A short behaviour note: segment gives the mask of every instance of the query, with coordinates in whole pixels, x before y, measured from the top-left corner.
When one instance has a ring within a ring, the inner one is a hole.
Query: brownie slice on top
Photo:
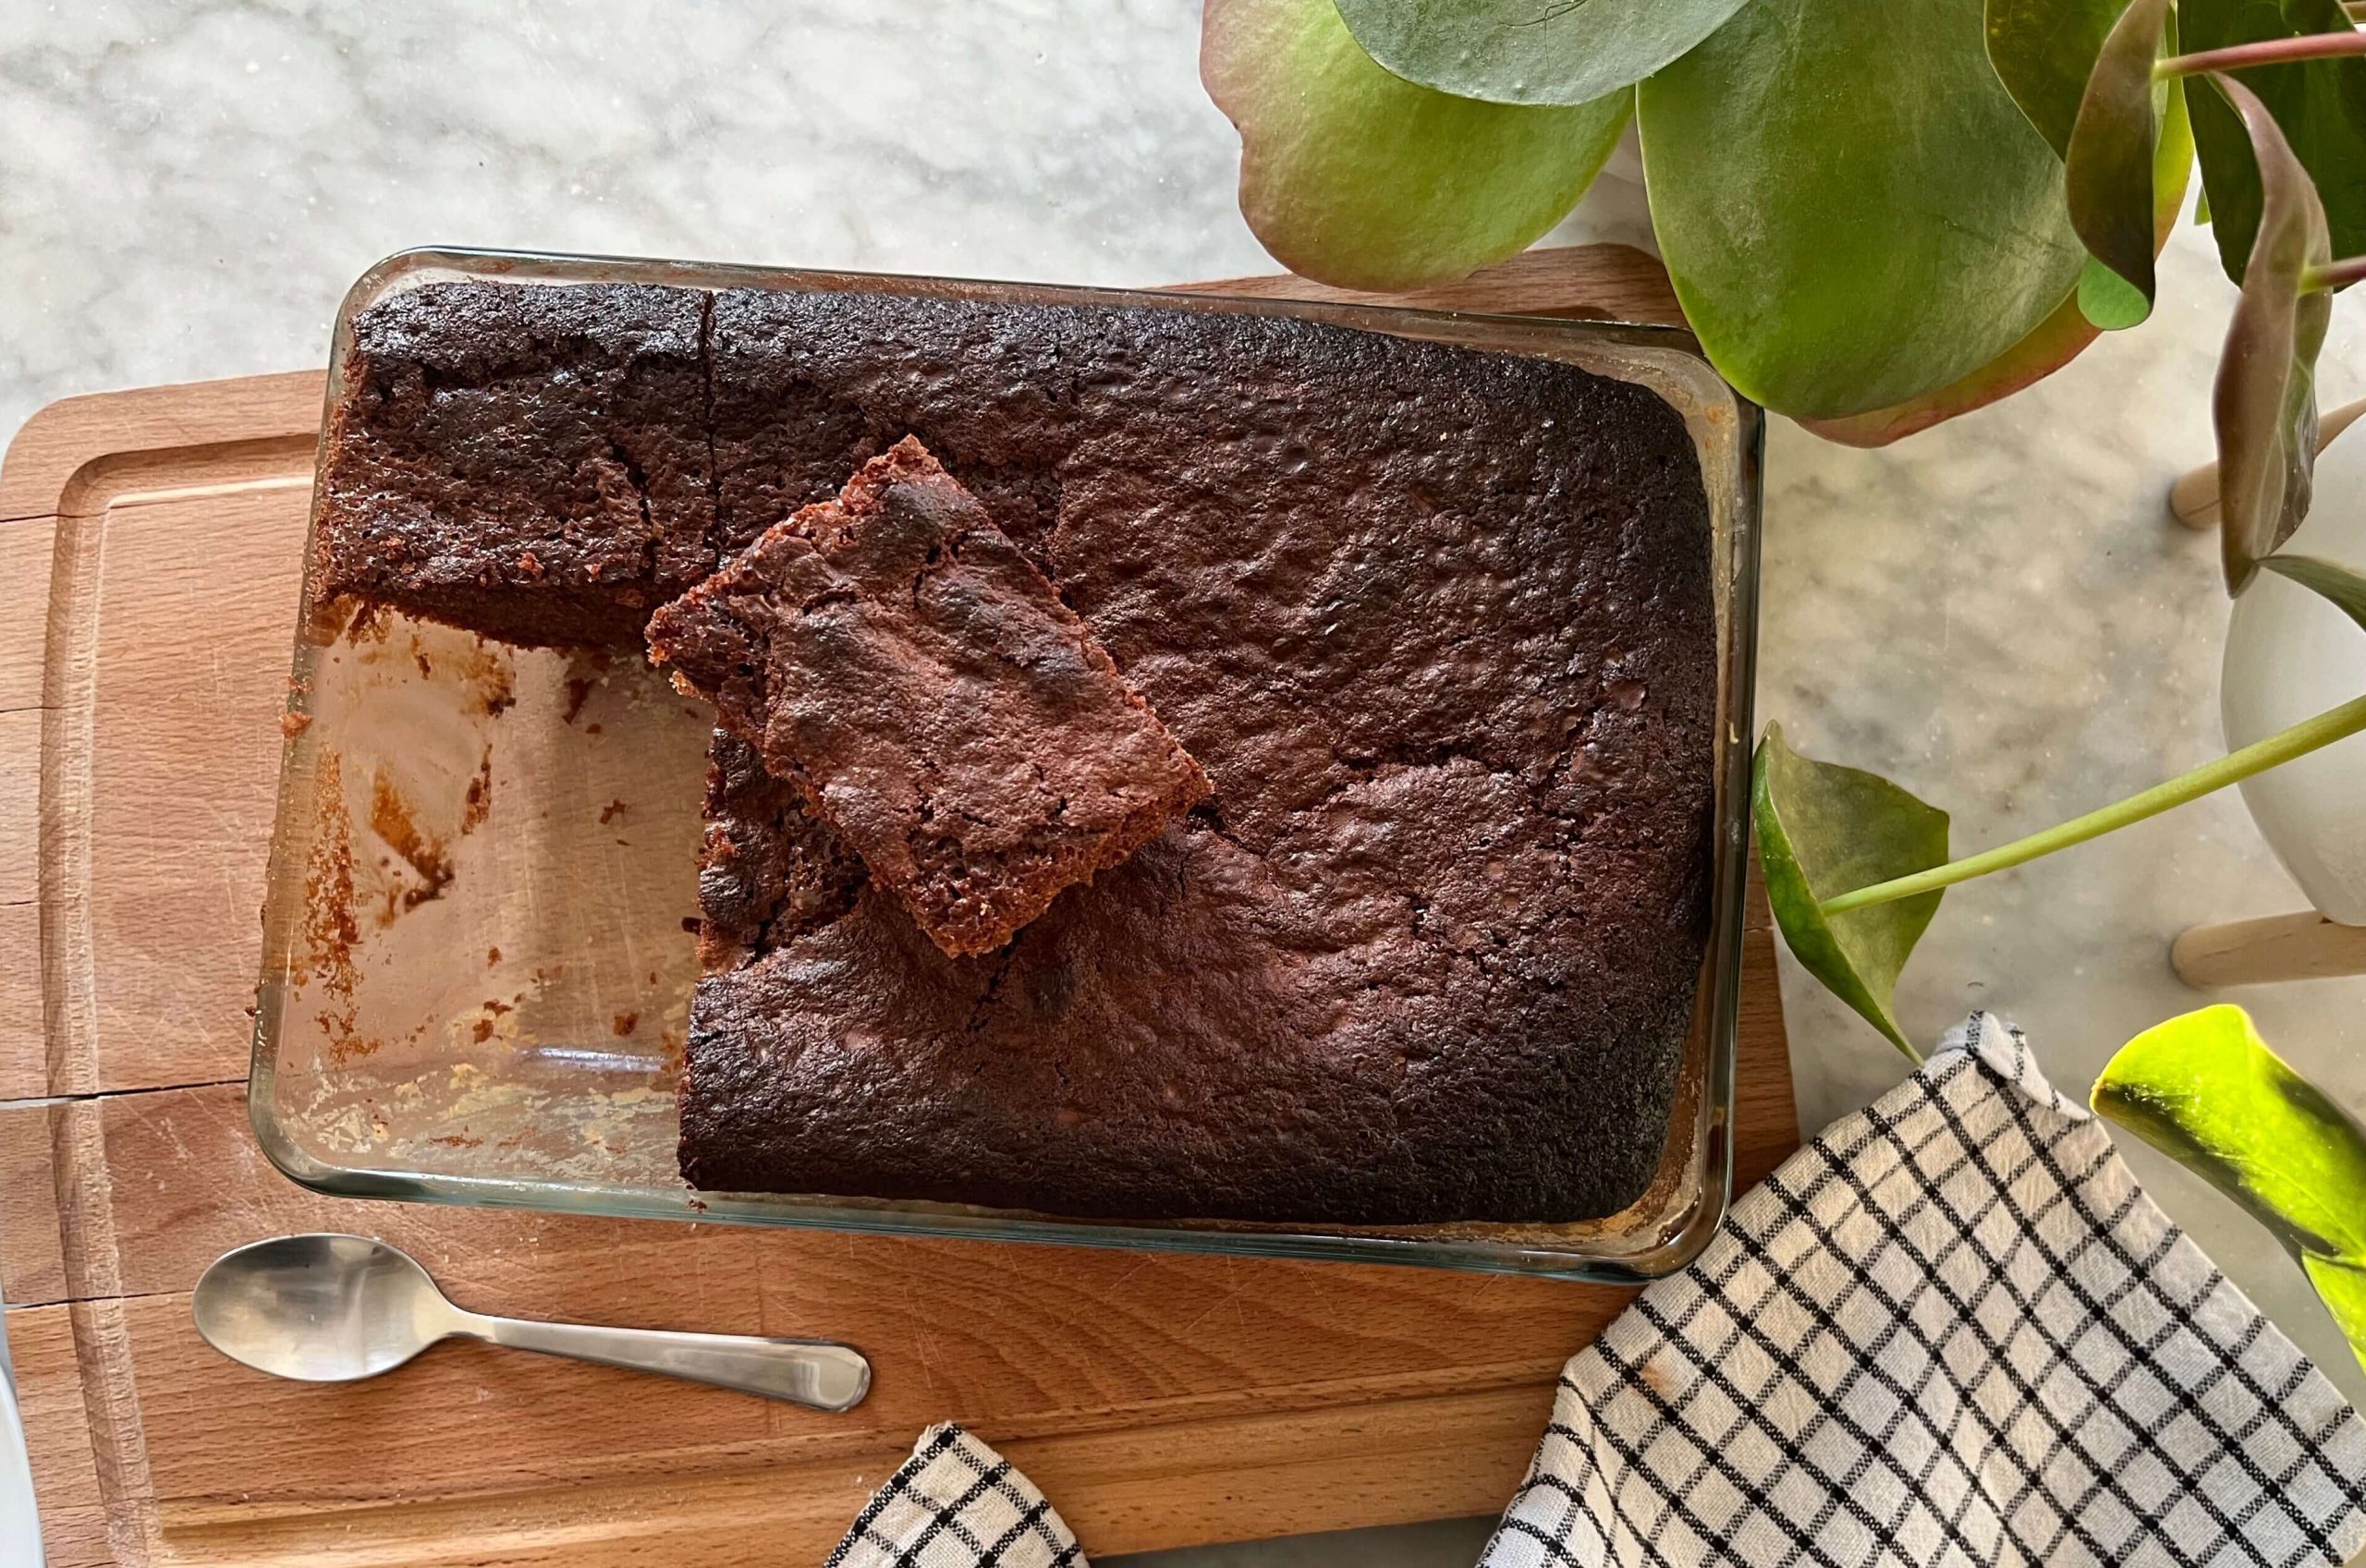
[[[650,611],[706,577],[716,562],[706,336],[711,298],[700,291],[640,285],[521,286],[434,283],[395,294],[355,318],[345,368],[346,392],[332,414],[322,457],[315,569],[322,598],[349,595],[517,643],[559,645],[637,645]]]
[[[1108,654],[975,499],[909,436],[858,471],[836,500],[805,507],[651,619],[652,654],[719,707],[724,726],[755,746],[770,772],[795,784],[945,954],[959,956],[1000,949],[1064,890],[1128,857],[1210,789],[1202,772],[1117,673]]]

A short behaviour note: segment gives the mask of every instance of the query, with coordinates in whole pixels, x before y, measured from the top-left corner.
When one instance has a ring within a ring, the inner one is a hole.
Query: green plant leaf
[[[2362,1365],[2366,1365],[2366,1265],[2344,1259],[2303,1253],[2300,1260],[2312,1285]]]
[[[2149,317],[2153,301],[2143,286],[2125,278],[2092,254],[2082,268],[2075,298],[2082,318],[2100,332],[2119,331],[2140,323]]]
[[[1860,447],[1879,447],[2010,395],[2067,365],[2102,334],[2084,313],[2076,291],[2031,332],[2004,354],[1947,386],[1893,406],[1834,419],[1799,418],[1800,426],[1827,441]]]
[[[2366,1127],[2273,1051],[2242,1008],[2221,1004],[2172,1018],[2128,1041],[2107,1064],[2091,1093],[2093,1109],[2187,1165],[2252,1214],[2296,1255],[2362,1361],[2366,1361]]]
[[[1879,446],[2009,395],[2067,365],[2100,335],[2096,314],[2090,314],[2086,294],[2089,279],[2098,272],[2114,282],[2119,281],[2091,256],[2082,265],[2079,289],[2013,347],[1950,385],[1892,407],[1836,419],[1802,419],[1803,426],[1827,440],[1860,446]],[[2192,144],[2181,93],[2168,93],[2153,178],[2156,251],[2174,231],[2193,165]],[[2098,302],[2095,311],[2107,314],[2107,306]]]
[[[1468,98],[1518,105],[1585,103],[1644,79],[1689,51],[1730,18],[1743,0],[1336,0],[1338,11],[1357,40],[1380,65],[1410,81]]]
[[[2085,256],[2064,211],[2061,163],[2006,93],[1986,56],[1980,0],[1754,0],[1697,48],[1639,86],[1639,117],[1655,230],[1677,295],[1708,355],[1728,380],[1759,403],[1791,416],[1827,420],[1891,408],[1952,385],[2015,348],[2070,296]]]
[[[2155,294],[2154,189],[2155,155],[2162,113],[2171,90],[2153,79],[2153,67],[2170,27],[2169,0],[2129,0],[2096,56],[2076,116],[2066,156],[2066,198],[2074,227],[2092,256],[2129,287],[2115,291],[2090,268],[2080,283],[2081,309],[2095,324],[2107,330],[2132,324],[2148,315]]]
[[[2230,78],[2213,77],[2248,131],[2262,198],[2256,231],[2214,388],[2214,422],[2219,456],[2223,565],[2229,592],[2240,593],[2261,558],[2281,544],[2307,515],[2318,434],[2313,370],[2330,322],[2331,294],[2302,287],[2306,270],[2330,261],[2326,222],[2313,185],[2263,103]]]
[[[2248,1209],[2293,1250],[2366,1260],[2366,1128],[2270,1050],[2242,1007],[2221,1003],[2180,1015],[2136,1036],[2108,1062],[2090,1094],[2094,1110],[2178,1160]]]
[[[2127,0],[1985,0],[1984,32],[1987,52],[1997,76],[2027,118],[2060,157],[2067,157],[2072,131],[2093,65]]]
[[[1787,747],[1778,725],[1769,724],[1754,760],[1753,818],[1771,908],[1792,953],[1810,972],[1912,1058],[1918,1055],[1892,1012],[1898,974],[1944,896],[1935,892],[1830,918],[1823,914],[1818,903],[1835,894],[1941,865],[1946,861],[1948,816],[1872,772],[1804,758]]]
[[[2348,565],[2316,557],[2276,553],[2262,558],[2257,565],[2310,589],[2332,602],[2366,630],[2366,574]]]
[[[2349,57],[2244,69],[2238,78],[2267,105],[2311,176],[2326,212],[2331,241],[2342,256],[2366,251],[2366,58]],[[2260,219],[2262,197],[2246,128],[2203,77],[2184,82],[2185,96],[2191,110],[2210,221],[2227,276],[2241,281]],[[2191,54],[2269,40],[2349,30],[2353,27],[2338,0],[2179,0],[2179,48]]]
[[[1375,65],[1351,36],[1331,0],[1209,0],[1204,12],[1201,65],[1203,85],[1242,134],[1240,210],[1262,243],[1291,271],[1338,286],[1378,291],[1454,277],[1523,249],[1566,214],[1589,186],[1617,141],[1632,106],[1628,91],[1576,106],[1519,107],[1477,103],[1411,84]]]

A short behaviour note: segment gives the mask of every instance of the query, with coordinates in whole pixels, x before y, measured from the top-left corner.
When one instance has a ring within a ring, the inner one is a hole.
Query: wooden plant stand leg
[[[2287,915],[2189,928],[2175,940],[2171,954],[2174,969],[2187,984],[2201,989],[2366,974],[2366,926],[2341,925],[2311,910]]]
[[[2220,521],[2218,465],[2214,461],[2189,471],[2174,482],[2169,492],[2169,509],[2178,521],[2198,530],[2214,528]],[[2319,423],[2318,448],[2320,452],[2361,415],[2366,415],[2366,397],[2322,413]]]

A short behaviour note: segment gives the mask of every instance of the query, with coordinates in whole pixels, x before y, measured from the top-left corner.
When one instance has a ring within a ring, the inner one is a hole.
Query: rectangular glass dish
[[[398,290],[460,277],[527,284],[640,282],[713,289],[848,290],[986,302],[1143,306],[1277,314],[1569,363],[1652,389],[1682,414],[1695,444],[1710,503],[1719,683],[1711,930],[1659,1177],[1638,1203],[1608,1219],[1562,1224],[1456,1223],[1379,1228],[1189,1221],[1089,1221],[930,1202],[691,1191],[676,1172],[678,1076],[696,964],[697,862],[711,711],[630,657],[511,647],[398,614],[320,603],[310,563],[293,656],[250,1088],[250,1118],[262,1149],[293,1180],[333,1195],[633,1216],[1415,1264],[1617,1282],[1662,1275],[1695,1256],[1723,1214],[1730,1189],[1756,613],[1762,419],[1677,329],[1576,321],[645,261],[421,249],[391,257],[358,280],[336,318],[328,399],[338,406],[355,315]]]

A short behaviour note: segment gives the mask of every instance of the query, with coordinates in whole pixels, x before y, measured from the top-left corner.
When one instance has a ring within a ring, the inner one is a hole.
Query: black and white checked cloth
[[[1950,1568],[2138,1564],[2152,1568],[2342,1563],[2366,1541],[2366,1428],[2335,1389],[2136,1185],[2102,1125],[2047,1085],[2018,1031],[1976,1014],[1905,1085],[1826,1130],[1739,1202],[1695,1264],[1652,1287],[1564,1370],[1547,1435],[1484,1553],[1481,1568]],[[1032,1487],[974,1438],[938,1427],[865,1511],[831,1568],[1038,1568],[1083,1562],[1072,1535]]]
[[[1038,1489],[997,1453],[954,1424],[927,1428],[909,1457],[870,1500],[823,1568],[1082,1568],[1086,1561],[1072,1533]]]

